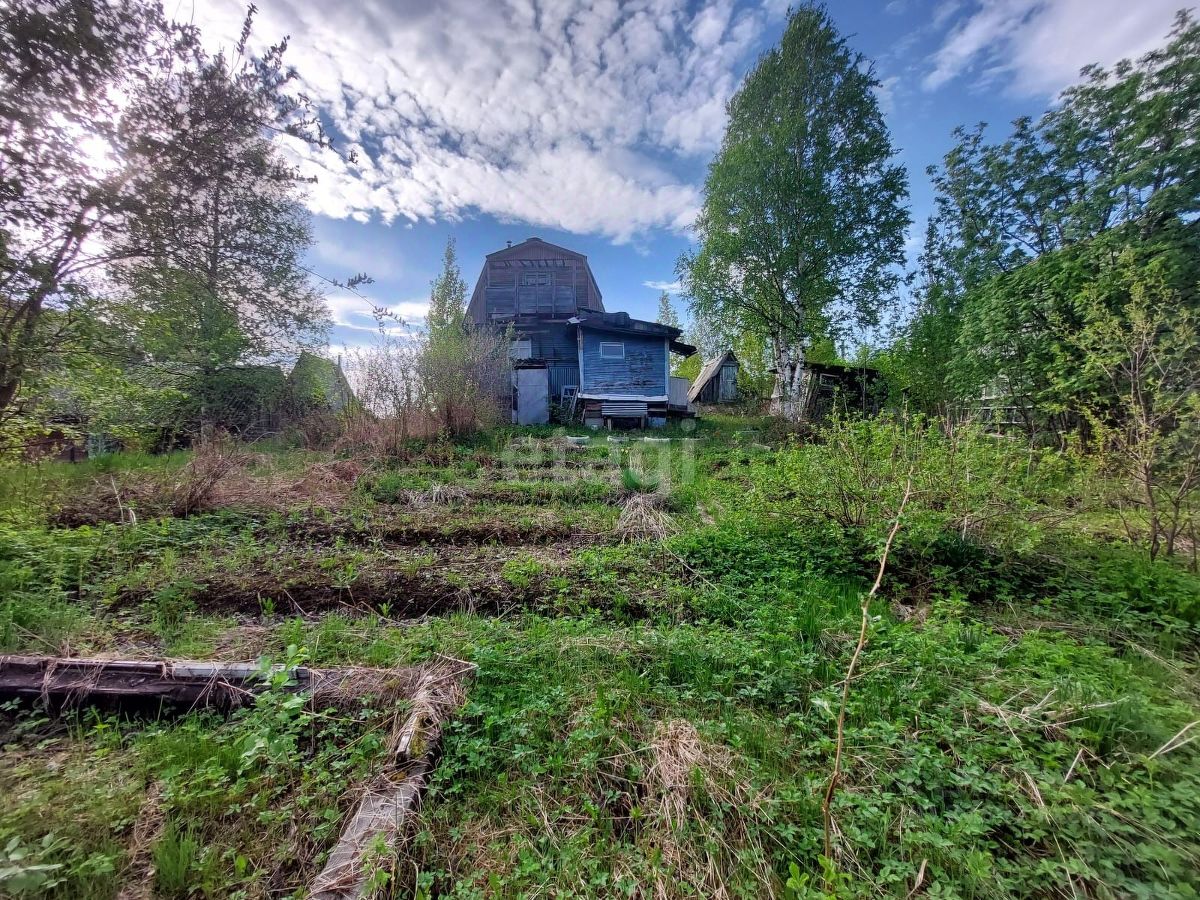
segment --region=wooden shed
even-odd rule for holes
[[[818,420],[835,413],[855,413],[868,416],[878,414],[886,401],[888,393],[887,383],[879,371],[869,366],[806,362],[805,396],[801,398],[804,418]],[[780,389],[777,370],[771,369],[777,375],[770,408],[772,415],[779,415],[781,410]]]
[[[709,404],[736,402],[739,398],[737,379],[739,368],[739,362],[731,349],[706,362],[689,392],[689,402]]]

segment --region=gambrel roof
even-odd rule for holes
[[[467,308],[468,316],[479,323],[485,320],[486,289],[490,269],[501,263],[509,263],[515,268],[537,268],[539,261],[550,259],[568,259],[577,261],[586,273],[589,290],[589,308],[600,312],[604,311],[601,292],[585,255],[578,252],[543,240],[537,237],[532,237],[522,242],[487,254]]]

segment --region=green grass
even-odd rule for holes
[[[158,895],[167,898],[187,898],[198,883],[202,884],[211,879],[211,873],[206,871],[205,845],[190,826],[182,825],[172,818],[167,824],[162,834],[154,845],[152,853],[154,865],[155,888]]]
[[[98,479],[105,479],[130,472],[171,471],[182,467],[190,457],[190,452],[181,451],[160,456],[146,453],[114,453],[76,463],[49,461],[26,465],[0,464],[0,522],[32,523],[47,512],[58,499]]]
[[[152,863],[157,897],[261,895],[281,872],[301,884],[315,874],[321,848],[336,834],[345,810],[346,786],[367,779],[384,758],[387,708],[310,710],[302,696],[269,692],[251,709],[240,710],[225,720],[206,714],[151,721],[80,714],[66,735],[46,721],[21,717],[5,748],[6,758],[17,762],[0,777],[8,801],[0,815],[0,846],[14,841],[27,852],[13,867],[26,871],[21,895],[112,897],[124,874]],[[0,890],[23,884],[13,872],[0,868]],[[140,830],[148,842],[139,858],[131,858],[131,841]]]
[[[273,513],[238,511],[72,530],[46,528],[31,515],[0,524],[0,646],[5,652],[130,652],[228,658],[305,658],[317,665],[402,665],[450,654],[478,666],[466,705],[448,729],[416,834],[393,869],[399,893],[426,897],[613,896],[907,896],[916,886],[936,896],[1193,896],[1200,888],[1200,744],[1173,739],[1199,717],[1200,577],[1093,528],[1111,512],[1086,508],[1086,475],[1068,459],[1012,460],[990,443],[949,447],[935,434],[898,434],[883,423],[801,445],[766,421],[717,416],[667,445],[595,441],[556,464],[555,430],[508,429],[457,445],[416,446],[401,466],[371,470],[345,507]],[[207,714],[138,722],[82,712],[67,727],[27,709],[5,711],[0,837],[3,894],[112,897],[128,877],[135,828],[154,796],[161,827],[145,852],[161,896],[286,896],[301,891],[344,821],[352,786],[369,778],[384,753],[379,710],[323,711],[291,706],[281,694],[226,719]],[[845,778],[833,804],[834,856],[824,858],[821,800],[829,774],[842,683],[859,625],[859,599],[873,574],[908,453],[921,486],[895,545],[847,706]],[[676,532],[664,546],[616,542],[614,491],[653,489],[663,491]],[[308,583],[355,597],[355,604],[294,611],[287,598]],[[395,501],[438,484],[463,487],[470,496],[417,508]],[[265,598],[233,614],[210,605],[213,591],[234,585]],[[423,619],[397,623],[412,596],[440,592],[452,600]],[[960,511],[988,510],[987,524],[961,528]]]

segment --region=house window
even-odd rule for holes
[[[521,286],[549,286],[551,283],[551,272],[533,272],[531,273],[521,273]]]
[[[528,359],[532,358],[532,344],[531,339],[518,339],[512,341],[510,349],[510,358],[515,359]]]
[[[600,355],[602,359],[624,359],[624,344],[620,342],[600,342]]]

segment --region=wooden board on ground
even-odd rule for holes
[[[37,656],[0,656],[0,698],[25,698],[66,705],[129,700],[156,700],[185,707],[215,706],[226,707],[244,704],[267,687],[269,673],[283,671],[282,666],[265,669],[255,662],[217,662],[46,657]],[[422,670],[415,667],[391,669],[344,668],[322,669],[295,667],[288,670],[288,690],[311,692],[316,700],[334,702],[368,694],[388,694],[397,698],[412,696],[420,682]]]
[[[367,894],[373,865],[372,856],[379,849],[393,854],[407,837],[415,820],[421,796],[436,759],[444,721],[462,704],[464,679],[474,670],[474,666],[454,660],[441,667],[428,670],[414,694],[410,714],[392,734],[390,740],[391,764],[365,787],[354,811],[326,864],[311,886],[308,900],[357,900]]]

